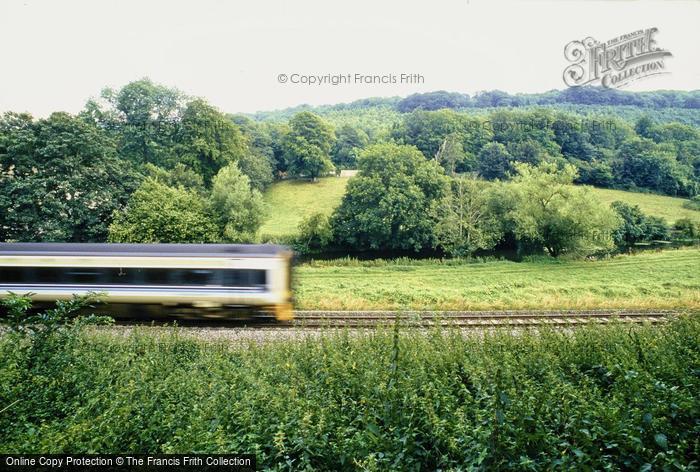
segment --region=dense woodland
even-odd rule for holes
[[[467,256],[484,249],[515,248],[521,253],[590,254],[645,241],[698,237],[698,222],[691,220],[676,222],[675,228],[626,204],[604,205],[582,184],[686,197],[689,207],[700,207],[700,92],[667,91],[636,93],[594,88],[578,88],[527,95],[511,95],[496,91],[470,96],[442,91],[403,98],[369,99],[343,105],[307,107],[249,115],[227,115],[205,101],[142,78],[118,90],[106,89],[77,115],[59,112],[42,119],[11,111],[0,116],[0,241],[226,242],[259,242],[259,229],[267,214],[262,194],[275,180],[295,178],[313,180],[347,169],[360,169],[333,216],[315,215],[301,223],[299,240],[287,241],[302,250],[320,251],[331,247],[351,250],[408,251],[437,250],[453,256]]]

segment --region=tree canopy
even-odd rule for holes
[[[289,123],[290,131],[285,135],[283,144],[285,158],[288,170],[291,175],[302,177],[308,177],[314,180],[319,176],[330,171],[334,168],[330,158],[330,154],[335,138],[332,128],[318,116],[309,112],[301,112],[294,116]]]
[[[369,147],[361,153],[358,162],[359,174],[349,182],[347,190],[341,204],[333,216],[333,227],[336,235],[342,243],[365,249],[382,249],[417,250],[434,245],[433,228],[436,222],[439,202],[447,192],[447,180],[441,167],[435,161],[426,161],[418,149],[412,146],[389,144],[377,144]]]
[[[113,140],[107,133],[82,119],[65,113],[54,113],[49,118],[37,120],[26,114],[7,113],[0,118],[0,219],[0,241],[58,241],[81,242],[104,241],[113,211],[122,208],[141,179],[128,163],[118,158]]]
[[[614,212],[594,196],[589,188],[572,186],[577,173],[573,166],[567,165],[562,169],[557,169],[556,164],[544,163],[537,167],[520,163],[516,165],[517,174],[509,188],[513,195],[515,204],[507,216],[512,223],[513,230],[518,239],[544,247],[549,254],[555,257],[565,253],[587,253],[610,249],[613,243],[612,234],[620,223]]]
[[[135,191],[124,210],[117,212],[109,229],[109,241],[127,243],[205,243],[218,242],[220,238],[217,226],[209,214],[205,200],[197,193],[182,187],[171,187],[148,177],[139,188]]]

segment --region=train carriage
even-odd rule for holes
[[[0,298],[12,293],[21,294],[30,293],[36,303],[50,302],[92,292],[105,293],[110,311],[118,314],[153,313],[186,317],[238,317],[271,313],[278,320],[283,321],[292,319],[291,263],[292,252],[283,246],[269,245],[202,244],[121,244],[69,243],[0,243]]]

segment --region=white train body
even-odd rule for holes
[[[266,245],[182,244],[2,243],[0,247],[0,299],[10,293],[29,294],[36,302],[48,302],[94,292],[104,293],[110,305],[162,307],[185,307],[224,314],[233,314],[235,310],[273,313],[278,320],[288,320],[292,318],[291,297],[291,251],[281,246]]]

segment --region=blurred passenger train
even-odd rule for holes
[[[11,293],[29,294],[36,303],[50,302],[92,292],[105,293],[108,311],[116,315],[151,317],[170,316],[181,318],[227,318],[272,315],[279,321],[291,320],[293,316],[292,305],[291,274],[292,252],[283,246],[268,245],[198,244],[126,244],[62,243],[0,243],[0,299]]]

